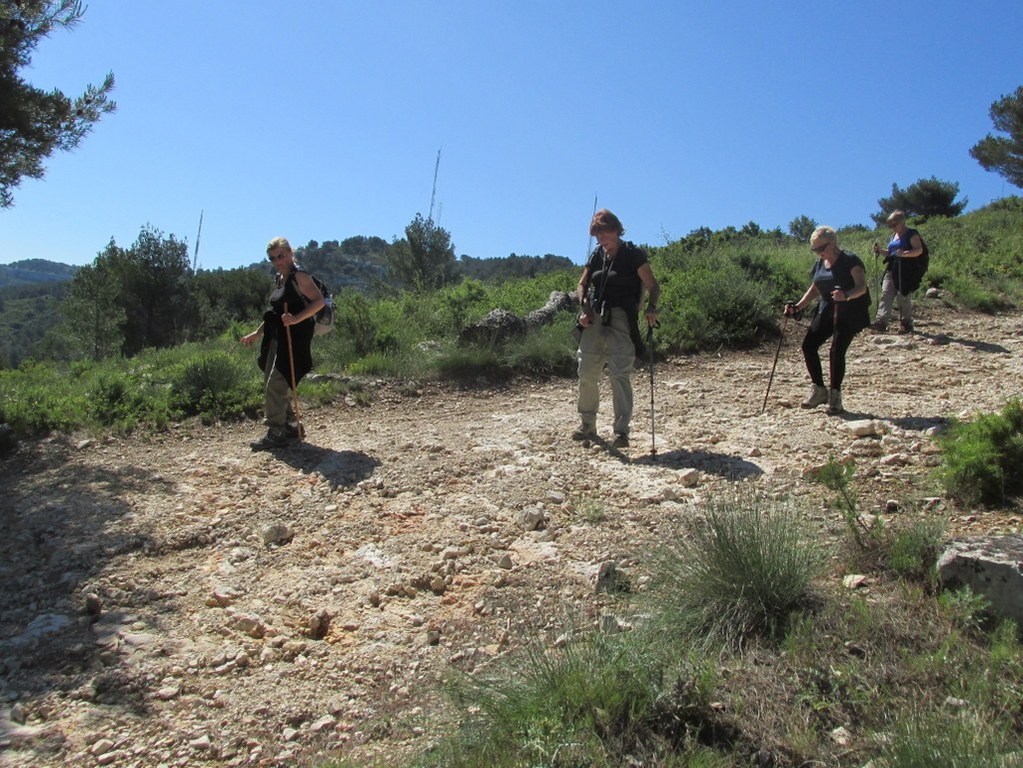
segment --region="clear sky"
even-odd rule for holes
[[[260,260],[268,239],[283,234],[296,246],[356,236],[401,237],[417,211],[450,231],[457,256],[560,255],[582,263],[594,200],[618,214],[636,243],[661,244],[700,227],[782,227],[801,214],[834,226],[869,222],[879,199],[924,177],[957,182],[971,209],[1020,191],[972,160],[968,149],[992,130],[990,104],[1023,84],[1023,1],[907,0],[903,2],[621,0],[308,0],[292,3],[257,0],[91,0],[81,25],[42,41],[24,75],[34,86],[75,95],[113,70],[118,110],[102,120],[76,150],[49,158],[43,180],[23,180],[10,209],[0,209],[0,264],[33,257],[86,265],[113,239],[128,248],[145,224],[187,242],[192,256],[201,212],[200,267],[233,268]]]

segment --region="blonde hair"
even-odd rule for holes
[[[292,248],[288,240],[283,237],[274,237],[267,245],[266,250],[267,254],[276,249],[282,247],[291,254],[293,252]]]
[[[818,226],[813,232],[810,238],[811,245],[817,241],[821,240],[837,244],[838,240],[837,233],[833,227],[827,226]]]
[[[904,211],[900,210],[895,210],[886,218],[886,222],[888,225],[902,223],[906,221],[906,215]]]

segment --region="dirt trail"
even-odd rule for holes
[[[258,425],[178,426],[163,435],[127,438],[57,437],[27,446],[3,464],[0,625],[0,764],[7,766],[175,766],[308,765],[329,755],[376,756],[429,744],[440,701],[436,685],[454,670],[479,670],[526,642],[553,642],[565,629],[566,608],[595,622],[614,611],[615,599],[593,588],[599,566],[611,560],[638,586],[645,554],[704,499],[740,482],[809,501],[826,536],[841,536],[841,527],[803,473],[833,456],[855,455],[861,504],[870,511],[893,499],[910,515],[938,492],[928,474],[939,458],[928,433],[951,417],[998,408],[1023,392],[1023,336],[1019,316],[959,315],[938,302],[922,302],[916,336],[862,334],[849,355],[844,418],[798,408],[809,386],[797,347],[802,330],[791,331],[780,357],[766,414],[759,412],[775,348],[667,361],[656,368],[656,460],[651,454],[649,375],[638,371],[632,447],[623,451],[573,443],[575,381],[516,384],[502,391],[466,392],[432,387],[414,394],[381,384],[368,407],[341,404],[307,413],[308,444],[273,454],[248,451]],[[955,531],[1019,528],[1020,518],[955,512]],[[848,424],[875,419],[879,434],[857,439]],[[609,438],[610,398],[604,391],[599,428]]]

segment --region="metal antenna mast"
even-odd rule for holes
[[[429,221],[432,222],[436,191],[437,179],[439,170],[439,166],[441,154],[441,149],[438,149],[437,157],[436,161],[435,168],[429,213]]]
[[[197,234],[194,251],[192,269],[194,274],[198,268],[198,259],[199,245],[204,212],[205,209],[201,210]]]

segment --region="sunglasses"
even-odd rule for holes
[[[276,255],[272,254],[268,255],[268,260],[273,261],[279,261],[284,259],[287,255],[286,253],[276,254]]]
[[[812,252],[818,254],[822,253],[829,247],[830,243],[827,243],[821,246],[811,248]]]

